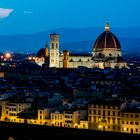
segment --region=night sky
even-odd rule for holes
[[[77,28],[91,27],[104,26],[105,22],[108,20],[111,26],[116,27],[133,27],[140,26],[140,0],[0,0],[0,34],[19,34],[32,33],[46,30],[65,27]]]

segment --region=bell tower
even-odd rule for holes
[[[59,67],[59,35],[55,33],[51,34],[50,35],[50,64],[49,62],[50,65],[48,66],[53,67]]]

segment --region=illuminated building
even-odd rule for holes
[[[47,108],[40,108],[37,110],[38,114],[37,123],[43,125],[49,125],[50,123],[50,119],[48,119],[49,117],[49,109]]]
[[[45,47],[46,48],[42,48],[37,52],[35,60],[36,63],[41,66],[45,64],[48,65],[49,65],[49,53],[47,43]]]
[[[21,101],[22,102],[18,101],[9,101],[3,100],[2,103],[2,114],[1,119],[3,120],[16,121],[16,119],[19,113],[20,113],[26,110],[27,109],[31,108],[31,103],[29,103]]]
[[[90,129],[103,131],[118,132],[127,133],[140,134],[140,104],[136,104],[132,106],[132,104],[129,106],[123,101],[113,99],[109,99],[107,100],[94,100],[90,103],[89,104],[87,109],[77,108],[73,109],[69,109],[62,111],[53,111],[57,109],[55,108],[38,108],[36,113],[37,115],[28,116],[29,112],[30,111],[26,111],[31,109],[31,103],[23,102],[6,101],[2,101],[2,112],[1,121],[5,121],[19,123],[36,124],[40,125],[44,125],[60,127],[78,128],[83,129]],[[88,116],[88,120],[86,120],[87,118]]]
[[[86,121],[82,120],[81,119],[79,128],[84,129],[88,129],[89,128],[88,123],[88,121],[84,120]]]
[[[82,54],[78,53],[71,53],[70,51],[66,50],[62,51],[64,52],[59,53],[59,35],[55,33],[51,34],[50,35],[50,43],[49,62],[49,67],[66,68],[76,68],[80,66],[82,66],[90,68],[102,68],[100,69],[109,68],[107,67],[112,68],[128,68],[127,65],[122,56],[122,52],[120,43],[118,39],[110,30],[108,23],[106,23],[105,30],[96,40],[93,46],[93,52],[91,53]],[[40,64],[38,65],[43,65],[45,62],[45,49],[41,50],[41,51],[43,55],[40,57],[37,56],[36,63]]]
[[[64,127],[79,128],[80,126],[79,125],[81,120],[84,120],[87,116],[87,110],[83,109],[77,109],[75,110],[66,110],[62,113],[64,114],[63,119],[63,125]]]
[[[140,107],[129,107],[131,108],[127,108],[122,111],[121,116],[121,122],[122,120],[121,124],[122,122],[121,127],[121,132],[135,134],[140,134]]]
[[[51,34],[50,35],[50,62],[49,67],[59,67],[59,35],[55,33]]]
[[[63,127],[78,128],[87,128],[87,126],[88,126],[86,121],[82,121],[86,118],[87,114],[87,111],[83,109],[74,109],[76,110],[68,109],[70,110],[66,110],[62,112],[56,111],[52,112],[51,115],[51,124],[54,126]]]
[[[63,113],[62,113],[58,111],[55,111],[51,113],[51,125],[54,126],[62,127],[63,125]]]
[[[93,57],[92,55],[93,63],[93,67],[101,68],[103,69],[107,67],[115,68],[116,67],[120,68],[127,67],[126,63],[123,58],[122,56],[122,52],[120,43],[117,37],[110,31],[110,26],[109,28],[108,21],[105,26],[105,31],[97,38],[93,47]]]
[[[121,109],[122,102],[117,100],[96,100],[94,101],[88,105],[88,115],[89,129],[99,130],[104,131],[109,131],[120,132],[121,128],[121,117],[120,115],[121,111],[120,107]]]

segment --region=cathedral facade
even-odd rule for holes
[[[90,68],[102,68],[100,69],[109,68],[120,68],[127,67],[127,63],[124,60],[122,56],[122,52],[120,43],[118,39],[110,30],[108,23],[106,23],[104,31],[96,40],[92,47],[92,53],[90,54],[78,54],[70,53],[70,51],[68,50],[63,50],[62,54],[61,52],[60,54],[59,45],[59,35],[55,33],[51,34],[50,35],[50,47],[47,46],[43,49],[39,50],[36,57],[35,62],[40,65],[46,64],[48,67],[65,68],[76,68],[80,66],[82,66]]]

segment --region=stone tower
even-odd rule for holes
[[[49,66],[52,67],[59,67],[59,35],[55,33],[51,34],[50,35],[50,61]]]
[[[64,50],[63,53],[63,68],[69,68],[69,51],[68,50]]]

